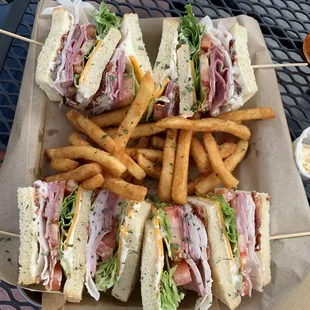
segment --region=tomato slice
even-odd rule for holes
[[[188,284],[192,281],[190,270],[188,265],[186,261],[184,259],[182,260],[177,262],[173,262],[172,264],[173,268],[174,266],[178,266],[177,267],[173,275],[173,278],[177,286],[180,286]]]
[[[61,266],[59,261],[58,261],[55,266],[54,269],[54,273],[53,277],[50,281],[49,286],[50,284],[50,288],[52,291],[59,290],[60,290],[61,286],[62,276],[62,271]]]
[[[206,52],[211,48],[211,41],[210,37],[206,34],[203,34],[203,36],[201,40],[201,49]]]
[[[182,258],[184,249],[183,248],[183,225],[181,216],[180,211],[178,207],[165,207],[164,210],[168,216],[168,220],[170,228],[171,236],[171,246],[172,256],[173,260],[177,260],[181,258]]]
[[[119,220],[114,218],[112,220],[112,230],[105,235],[102,239],[101,241],[105,243],[105,245],[111,248],[114,248],[115,246],[117,235]]]

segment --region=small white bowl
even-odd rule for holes
[[[303,144],[306,144],[310,146],[310,127],[308,127],[308,128],[304,130],[300,136],[293,142],[293,148],[295,159],[296,164],[299,171],[299,172],[304,180],[308,180],[310,179],[310,175],[305,169],[302,164],[303,160],[303,154],[302,152]]]

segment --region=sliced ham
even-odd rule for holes
[[[37,226],[37,237],[39,245],[39,252],[37,264],[38,270],[42,270],[40,275],[38,275],[37,282],[39,283],[43,280],[43,285],[47,285],[50,280],[49,265],[49,257],[50,251],[47,239],[45,238],[46,228],[46,219],[44,215],[45,208],[48,195],[48,187],[46,182],[40,181],[36,181],[34,185],[36,190],[37,196],[37,208],[36,212],[37,216],[36,222]]]
[[[213,111],[217,109],[226,102],[229,98],[229,81],[228,77],[229,73],[229,67],[225,66],[225,62],[224,50],[221,46],[213,45],[210,50],[210,90],[208,98],[208,105],[211,111]]]
[[[183,287],[186,289],[187,289],[195,291],[200,295],[198,296],[204,296],[205,294],[205,290],[203,280],[200,272],[195,262],[189,257],[187,258],[186,259],[186,263],[187,262],[190,268],[190,270],[192,281],[188,284]]]
[[[113,223],[113,210],[115,206],[117,199],[116,195],[105,190],[101,190],[98,194],[94,201],[90,212],[89,221],[89,238],[87,246],[86,263],[86,267],[85,284],[90,294],[94,299],[98,300],[100,296],[99,292],[96,287],[93,280],[96,271],[97,261],[96,253],[101,241],[105,235],[112,231]],[[111,249],[107,255],[106,248],[101,247],[103,257],[109,255]]]
[[[98,114],[107,111],[111,110],[116,109],[121,105],[123,106],[129,104],[133,100],[134,94],[133,78],[126,73],[125,52],[124,48],[121,44],[116,50],[111,60],[103,74],[102,82],[100,88],[94,96],[91,103],[93,113]]]
[[[179,97],[179,89],[177,84],[173,81],[169,81],[165,89],[164,95],[163,98],[167,99],[164,101],[159,101],[154,104],[154,118],[155,120],[159,120],[163,118],[175,115],[177,115],[178,111]]]
[[[236,223],[239,237],[238,240],[238,244],[240,253],[242,270],[243,280],[243,295],[251,296],[251,292],[253,284],[255,288],[262,289],[259,284],[262,282],[258,280],[261,279],[261,269],[259,261],[255,251],[255,225],[254,221],[255,211],[255,205],[251,195],[251,193],[239,192],[235,194],[235,198],[231,202],[231,206],[235,209],[236,219]]]

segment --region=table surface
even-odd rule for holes
[[[142,18],[150,17],[179,16],[184,13],[184,4],[192,3],[194,13],[198,18],[208,15],[212,18],[222,18],[244,14],[255,18],[259,23],[264,36],[272,59],[275,63],[304,62],[302,47],[303,40],[310,31],[310,1],[272,0],[205,0],[187,1],[157,0],[122,0],[118,1],[106,1],[114,11],[121,15],[132,12],[137,13]],[[28,44],[19,40],[0,35],[0,167],[4,157],[12,126],[28,50]],[[299,136],[304,129],[310,126],[310,67],[305,67],[277,68],[277,76],[283,103],[292,140]],[[17,0],[8,4],[11,0],[0,0],[0,27],[23,36],[30,38],[38,0]],[[14,287],[0,281],[0,310],[21,309],[25,310],[38,308],[26,302]],[[307,195],[310,201],[310,182],[304,182]]]

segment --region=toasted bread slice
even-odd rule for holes
[[[58,7],[53,10],[51,28],[48,36],[45,41],[45,43],[38,57],[36,70],[35,77],[36,82],[39,86],[46,94],[51,101],[58,101],[62,100],[62,96],[51,86],[53,82],[52,74],[52,70],[54,66],[56,57],[57,57],[58,50],[62,48],[62,37],[68,33],[72,25],[72,20],[69,13],[65,8]]]
[[[120,230],[118,258],[118,281],[114,286],[112,290],[112,296],[124,302],[126,302],[132,292],[139,277],[141,253],[144,229],[147,218],[148,218],[151,207],[151,203],[144,201],[140,203],[132,201],[130,201],[130,206],[128,207],[127,214]]]
[[[177,65],[179,88],[179,95],[180,99],[179,106],[179,115],[185,117],[185,118],[190,117],[194,115],[192,108],[196,100],[195,90],[193,77],[192,72],[192,62],[190,58],[189,46],[184,44],[177,50]]]
[[[19,188],[17,193],[18,197],[19,218],[20,234],[19,264],[19,273],[18,284],[23,285],[36,284],[36,277],[35,268],[37,261],[38,254],[39,250],[37,236],[37,222],[32,219],[36,218],[35,212],[34,195],[36,190],[32,187],[25,188]]]
[[[174,19],[164,19],[161,40],[157,56],[153,70],[153,76],[154,82],[161,85],[164,83],[165,79],[169,77],[171,68],[172,61],[175,67],[176,65],[176,48],[178,41],[178,29],[180,22]]]
[[[206,216],[206,227],[210,250],[210,254],[209,263],[211,268],[213,281],[212,290],[215,297],[219,299],[231,309],[235,309],[241,302],[241,297],[237,292],[234,283],[232,271],[234,267],[234,263],[232,255],[232,251],[228,239],[220,204],[217,202],[202,197],[188,196],[188,202],[192,205],[202,208],[204,208]]]
[[[91,206],[91,202],[92,192],[84,190],[79,186],[77,194],[76,203],[74,211],[74,217],[68,233],[67,238],[65,243],[71,245],[68,248],[69,252],[67,256],[68,260],[70,260],[70,273],[66,275],[67,279],[64,286],[64,293],[67,301],[76,303],[81,302],[84,285],[84,280],[86,269],[86,255],[88,235],[88,230],[87,232],[89,217],[89,213]]]
[[[238,67],[239,77],[237,81],[242,88],[243,96],[243,104],[245,104],[248,100],[254,96],[258,89],[255,78],[254,71],[252,67],[248,47],[248,37],[246,28],[237,23],[229,29],[233,37],[234,41],[233,47],[236,53],[236,67]]]

